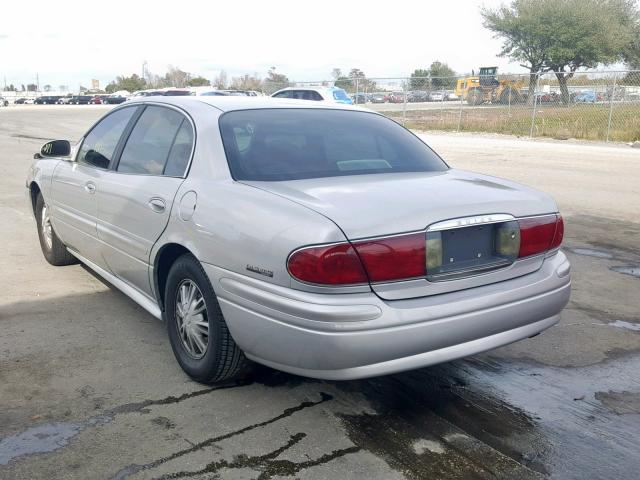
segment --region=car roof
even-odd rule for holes
[[[240,110],[266,109],[279,108],[308,108],[331,109],[365,111],[369,112],[370,110],[361,107],[331,102],[288,99],[265,96],[181,96],[174,97],[156,96],[148,96],[126,102],[127,105],[150,103],[160,103],[172,105],[188,110],[190,105],[196,102],[208,104],[224,112]]]

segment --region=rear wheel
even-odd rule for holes
[[[178,258],[171,267],[167,278],[165,294],[165,309],[169,339],[174,353],[179,364],[188,375],[197,381],[208,384],[220,382],[238,377],[248,370],[249,362],[231,337],[213,289],[207,276],[199,262],[189,253]]]
[[[38,193],[36,201],[36,217],[38,234],[42,251],[45,258],[51,265],[58,266],[63,266],[77,263],[77,259],[69,253],[66,247],[58,237],[55,232],[52,225],[49,206],[45,203],[41,193]]]

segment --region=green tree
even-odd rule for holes
[[[266,94],[270,94],[282,88],[288,87],[290,84],[288,77],[284,74],[276,72],[276,67],[272,66],[267,72],[267,76],[264,82],[263,88]]]
[[[339,76],[339,77],[335,79],[334,84],[335,87],[341,88],[347,91],[351,91],[354,89],[354,85],[352,79],[348,77],[344,76]]]
[[[448,88],[452,88],[455,84],[456,80],[455,75],[455,71],[448,66],[448,64],[435,60],[431,65],[429,69],[429,75],[431,78],[431,83],[432,87],[437,89]]]
[[[414,90],[426,90],[429,86],[430,78],[430,71],[423,69],[416,69],[411,74],[409,82],[409,89]]]
[[[193,77],[188,80],[187,85],[192,87],[201,86],[210,86],[211,82],[207,79],[201,76],[195,76],[197,77]]]
[[[484,26],[504,40],[500,54],[520,63],[530,71],[529,86],[530,98],[534,89],[537,76],[540,72],[549,71],[555,72],[561,92],[563,103],[568,103],[570,98],[567,83],[579,68],[594,68],[601,64],[609,64],[624,60],[625,54],[630,54],[634,40],[634,27],[637,23],[638,13],[635,2],[631,0],[514,0],[508,5],[503,5],[496,9],[482,8],[481,13],[484,20]]]
[[[131,92],[142,90],[146,88],[146,81],[138,76],[137,74],[132,74],[130,77],[118,76],[115,81],[110,82],[105,88],[106,93],[112,93],[121,90],[125,90]]]

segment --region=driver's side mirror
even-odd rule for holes
[[[35,159],[43,158],[56,157],[66,157],[70,156],[71,152],[71,143],[67,140],[54,140],[44,144],[39,152],[34,155]]]

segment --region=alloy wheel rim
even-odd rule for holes
[[[41,218],[42,235],[48,250],[52,250],[52,228],[50,218],[48,211],[48,208],[45,204],[42,209]]]
[[[189,355],[196,359],[201,359],[207,353],[209,334],[209,324],[206,306],[204,298],[199,288],[191,279],[186,279],[181,281],[177,289],[175,303],[176,328],[181,340],[183,346]]]

